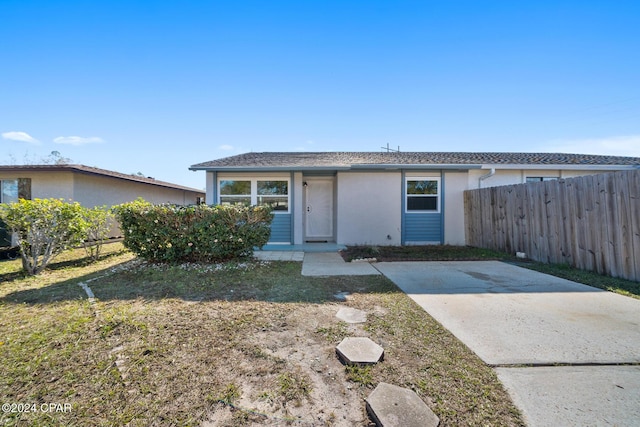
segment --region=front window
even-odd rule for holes
[[[257,181],[257,205],[268,205],[275,211],[289,211],[288,202],[288,181],[284,180],[279,181]]]
[[[406,212],[439,212],[439,208],[440,182],[439,178],[408,178],[406,181]]]
[[[220,183],[220,204],[225,205],[237,205],[235,204],[247,205],[251,205],[251,181],[231,180],[222,180]]]
[[[219,203],[224,205],[227,204],[236,204],[266,206],[270,206],[275,213],[289,213],[289,180],[285,179],[245,178],[243,179],[222,179],[218,181],[219,189]]]

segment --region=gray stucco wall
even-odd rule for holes
[[[401,245],[401,212],[402,176],[400,172],[340,172],[337,176],[337,243],[343,244]]]

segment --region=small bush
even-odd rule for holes
[[[108,238],[111,226],[111,219],[112,215],[104,205],[103,207],[85,208],[82,212],[86,227],[86,239],[84,243],[84,247],[88,256],[94,261],[98,259],[100,255],[104,241]]]
[[[220,261],[250,255],[255,247],[263,247],[269,239],[272,214],[268,207],[224,206],[209,206],[203,205],[193,206],[153,205],[141,199],[135,201],[115,206],[113,210],[124,234],[124,245],[138,255],[149,260],[164,262],[193,261]]]
[[[23,268],[28,274],[35,275],[41,272],[57,254],[69,248],[81,244],[86,237],[86,223],[83,217],[84,208],[77,203],[67,203],[60,199],[39,199],[29,200],[21,199],[17,202],[0,206],[0,216],[6,223],[12,233],[16,233]]]

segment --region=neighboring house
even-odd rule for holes
[[[242,154],[193,165],[190,169],[206,171],[207,200],[214,204],[242,203],[273,206],[275,214],[270,243],[301,244],[308,242],[334,242],[347,245],[361,244],[378,245],[444,244],[463,245],[465,241],[463,190],[640,168],[640,158],[552,153],[533,153],[357,152],[264,152]]]
[[[205,193],[199,190],[141,176],[125,174],[83,165],[65,164],[61,165],[33,165],[11,166],[0,165],[0,203],[8,203],[16,201],[20,198],[30,199],[41,198],[59,198],[78,202],[85,207],[110,206],[135,200],[140,197],[152,203],[168,203],[186,205],[201,203],[204,199]]]

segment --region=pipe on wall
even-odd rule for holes
[[[492,167],[488,173],[479,177],[478,182],[478,188],[482,188],[482,181],[483,181],[495,175],[496,171],[496,169]]]

